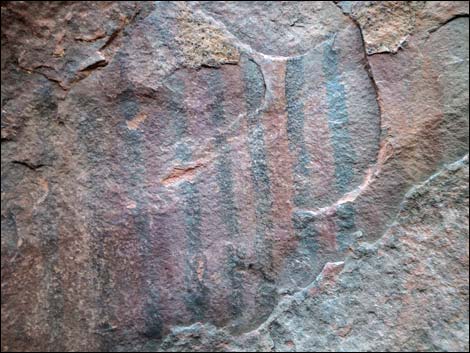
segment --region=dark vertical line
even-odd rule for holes
[[[204,320],[206,316],[209,291],[199,273],[201,266],[205,268],[207,263],[203,250],[201,239],[202,235],[201,226],[201,212],[200,193],[197,177],[194,181],[183,181],[179,186],[179,192],[183,201],[183,210],[185,226],[186,246],[186,250],[184,280],[186,289],[184,297],[185,306],[192,315],[193,321],[199,321]],[[171,82],[175,92],[172,98],[172,104],[170,108],[170,129],[172,129],[172,136],[175,146],[174,159],[179,163],[186,163],[191,161],[192,157],[191,147],[183,140],[189,135],[188,124],[184,102],[185,83],[179,78],[175,76]]]
[[[267,157],[261,109],[266,88],[262,72],[255,62],[244,57],[242,61],[244,70],[245,92],[247,107],[248,146],[251,162],[251,174],[255,197],[256,232],[255,239],[255,250],[257,258],[257,262],[253,269],[259,272],[262,276],[261,280],[257,288],[255,301],[259,317],[255,319],[255,323],[263,322],[268,317],[276,303],[276,289],[274,284],[276,277],[273,261],[273,246],[270,234],[273,229],[273,222],[271,214],[272,206],[272,196]]]
[[[144,278],[148,277],[152,278],[152,265],[155,261],[152,255],[152,247],[150,229],[150,221],[148,213],[148,200],[142,188],[145,183],[145,176],[146,172],[145,163],[141,148],[144,138],[143,133],[138,130],[128,130],[123,123],[123,128],[126,132],[125,139],[126,144],[127,160],[131,162],[126,166],[129,177],[129,197],[136,202],[136,206],[132,211],[132,215],[135,234],[139,235],[139,252],[143,259],[144,273],[142,286],[146,297],[144,310],[145,324],[145,335],[150,338],[161,338],[163,326],[159,305],[159,297],[157,289]],[[130,90],[130,102],[135,102],[135,98]],[[126,117],[127,120],[134,118],[137,112],[131,116]]]
[[[236,318],[240,317],[243,313],[243,304],[244,306],[243,293],[244,290],[243,285],[243,276],[239,269],[242,265],[242,260],[239,258],[236,247],[232,245],[227,247],[226,255],[228,259],[227,264],[227,269],[228,277],[230,281],[230,303],[231,317]]]
[[[184,201],[184,215],[186,226],[187,247],[186,262],[186,270],[185,279],[188,292],[185,297],[186,306],[192,312],[194,320],[200,321],[204,319],[207,309],[207,299],[209,292],[202,279],[198,278],[198,267],[207,265],[205,257],[201,251],[201,209],[199,191],[196,185],[186,181],[181,184],[181,191]]]
[[[128,86],[120,95],[118,98],[120,112],[125,118],[119,126],[123,136],[125,159],[128,162],[123,164],[123,168],[127,175],[127,180],[129,197],[136,202],[136,206],[131,212],[131,216],[133,220],[133,232],[138,235],[139,245],[139,254],[142,258],[143,270],[142,290],[144,303],[144,317],[145,326],[143,334],[147,337],[157,339],[162,337],[163,323],[159,306],[159,299],[158,290],[147,279],[148,277],[152,278],[152,265],[155,261],[152,257],[152,247],[150,227],[150,221],[148,211],[148,200],[143,189],[146,173],[145,160],[142,150],[142,144],[145,142],[143,133],[139,129],[131,130],[127,128],[127,122],[135,118],[140,113],[140,107],[138,99],[135,94],[133,85],[127,83],[126,78],[127,74],[123,58],[126,54],[122,54],[116,59],[120,65],[121,79],[125,81]]]
[[[311,157],[306,146],[304,134],[305,121],[303,100],[302,99],[305,82],[304,77],[304,57],[289,59],[286,64],[286,75],[285,90],[287,109],[287,133],[289,144],[289,148],[294,157],[294,191],[293,202],[295,207],[308,207],[312,200],[311,186],[309,184]],[[299,251],[302,256],[308,259],[309,263],[314,263],[318,249],[317,232],[314,224],[315,219],[306,213],[301,211],[297,211],[292,214],[292,222],[296,237],[299,241]]]
[[[141,252],[144,258],[144,267],[150,279],[157,278],[162,274],[156,273],[152,264],[160,260],[153,258],[150,221],[149,216],[146,212],[148,201],[140,187],[145,181],[145,164],[140,147],[145,136],[137,129],[132,131],[127,130],[126,138],[131,156],[129,160],[133,161],[130,173],[133,185],[137,185],[137,188],[131,189],[132,198],[137,201],[137,206],[133,211],[134,222],[136,230],[140,236]],[[187,132],[187,122],[185,118],[183,102],[183,95],[171,96],[170,117],[170,122],[174,132],[173,137],[175,141],[175,159],[184,163],[191,160],[191,149],[183,139]],[[144,283],[147,295],[144,315],[146,328],[145,335],[150,338],[157,339],[162,337],[164,326],[158,288],[151,284]],[[188,221],[188,217],[200,218],[199,203],[197,197],[198,193],[197,186],[191,183],[180,185],[180,193],[184,198],[187,230],[186,235],[191,248],[194,244],[194,237],[200,237],[199,225],[200,221],[195,223]],[[162,23],[162,19],[172,12],[175,5],[170,2],[156,2],[155,7],[156,11],[147,18],[154,27],[155,31],[155,39],[161,47],[171,47],[174,42],[174,35],[167,23]],[[185,274],[185,281],[188,289],[197,272],[193,262],[187,265],[192,274],[190,279]],[[139,113],[139,107],[132,109],[132,105],[136,105],[135,100],[132,96],[129,102],[131,113],[125,120],[133,119]],[[199,255],[201,245],[197,241],[196,251]],[[134,88],[130,87],[131,95]],[[189,256],[186,261],[191,261]],[[137,165],[134,161],[140,161]]]
[[[92,167],[87,183],[87,188],[90,192],[87,198],[87,208],[94,214],[88,223],[88,228],[90,235],[91,267],[95,274],[93,286],[98,292],[98,296],[96,304],[100,324],[98,329],[105,329],[101,325],[109,320],[109,307],[106,302],[107,294],[106,292],[109,285],[109,272],[105,262],[103,242],[104,236],[101,230],[104,229],[102,222],[104,218],[103,210],[96,205],[96,200],[105,198],[105,190],[99,172],[99,165],[105,157],[105,152],[102,144],[94,144],[89,141],[102,141],[105,137],[101,135],[104,128],[98,124],[96,113],[92,110],[87,112],[83,120],[79,122],[79,138],[81,146],[83,147],[88,164]],[[87,97],[81,97],[83,106],[93,106],[98,103]],[[100,334],[101,340],[100,349],[107,350],[108,346],[106,342],[106,337]]]
[[[193,320],[199,321],[205,319],[209,292],[203,281],[200,281],[197,273],[199,264],[206,265],[206,260],[202,251],[201,236],[201,209],[199,191],[197,180],[193,181],[185,181],[179,185],[178,193],[182,196],[184,219],[186,229],[185,233],[186,239],[186,251],[184,275],[184,280],[186,291],[183,298],[186,307],[193,317]],[[170,128],[174,131],[172,136],[175,146],[174,160],[180,163],[187,163],[191,161],[192,157],[191,147],[183,140],[188,134],[188,126],[186,114],[184,106],[184,82],[177,78],[171,83],[177,87],[170,106]],[[156,7],[158,12],[162,14],[155,18],[155,25],[157,29],[157,37],[163,46],[171,47],[174,37],[170,29],[160,23],[160,17],[173,10],[174,4],[167,2],[157,2]]]
[[[244,59],[243,62],[246,95],[246,99],[248,110],[247,116],[248,134],[248,148],[250,153],[252,182],[254,187],[255,195],[256,231],[256,238],[255,243],[258,260],[261,266],[260,270],[269,281],[274,280],[273,276],[272,259],[272,244],[270,239],[268,239],[268,234],[272,228],[272,220],[270,214],[272,206],[272,198],[264,135],[264,128],[261,119],[261,113],[258,109],[262,106],[265,89],[263,75],[256,63],[248,59]]]
[[[329,127],[332,137],[335,165],[335,178],[337,190],[341,193],[347,192],[354,177],[354,165],[356,158],[354,149],[348,129],[349,120],[346,105],[346,95],[344,86],[340,80],[340,75],[338,71],[338,56],[331,43],[327,43],[324,48],[323,63],[323,70],[326,82],[327,99],[329,108],[328,111],[328,117]]]
[[[311,196],[308,179],[311,173],[309,167],[311,161],[311,157],[307,149],[305,141],[304,132],[305,119],[304,112],[304,105],[302,99],[302,91],[304,87],[304,56],[298,58],[288,59],[286,66],[286,81],[285,85],[287,106],[287,133],[289,144],[289,148],[295,159],[294,170],[294,205],[297,207],[304,207],[308,206]]]
[[[239,224],[235,202],[233,182],[233,169],[231,152],[231,147],[227,140],[225,134],[218,131],[219,128],[224,128],[227,123],[223,107],[224,98],[223,93],[223,84],[221,78],[221,74],[219,70],[212,70],[209,77],[210,83],[210,90],[216,94],[212,107],[212,121],[215,132],[215,145],[218,157],[216,161],[217,175],[217,180],[220,192],[220,198],[223,205],[224,215],[224,221],[231,237],[239,237]]]
[[[328,111],[328,119],[332,140],[335,165],[335,178],[336,188],[340,193],[344,193],[349,190],[354,177],[354,165],[356,160],[356,156],[349,132],[349,119],[346,104],[346,95],[345,88],[341,81],[339,70],[338,57],[337,53],[333,47],[334,44],[327,43],[324,47],[323,60],[323,70],[326,82],[327,99],[329,108]],[[336,224],[338,228],[336,238],[340,251],[346,250],[349,245],[349,238],[351,233],[355,228],[354,206],[350,203],[338,207]]]
[[[211,70],[209,73],[209,89],[215,93],[215,98],[212,104],[212,123],[215,133],[215,138],[214,143],[217,153],[217,158],[215,163],[217,171],[217,181],[219,189],[219,199],[222,205],[223,219],[226,228],[230,238],[235,239],[239,238],[240,234],[240,229],[234,191],[232,153],[231,147],[224,133],[218,130],[226,127],[227,121],[223,107],[224,99],[223,93],[224,89],[220,70]],[[231,286],[230,302],[231,310],[231,315],[235,318],[242,314],[241,309],[243,305],[243,280],[241,275],[238,271],[239,260],[232,245],[227,248],[227,254],[228,260],[226,264],[226,270]]]
[[[47,294],[47,311],[48,321],[50,328],[51,341],[54,347],[53,351],[62,351],[66,348],[66,343],[63,336],[65,315],[64,310],[64,292],[61,272],[56,270],[60,267],[60,234],[58,228],[59,217],[56,190],[55,185],[51,185],[48,196],[39,210],[33,217],[40,223],[42,233],[40,239],[42,254],[44,258],[44,271],[45,281],[49,287]],[[44,119],[46,126],[40,131],[51,131],[52,128],[51,123],[52,119],[48,118],[55,115],[57,110],[57,104],[51,87],[47,86],[39,90],[40,97],[36,107]],[[40,132],[40,137],[45,147],[44,157],[49,159],[53,159],[55,154],[49,137]]]
[[[48,308],[47,310],[48,322],[50,326],[51,341],[54,347],[53,351],[62,351],[65,347],[63,332],[64,308],[64,298],[62,280],[62,276],[57,270],[60,266],[60,258],[59,233],[57,227],[57,221],[59,217],[57,210],[58,205],[55,194],[55,186],[52,186],[44,204],[47,209],[44,209],[44,214],[37,216],[42,224],[41,231],[42,231],[41,242],[42,251],[45,261],[44,267],[45,281],[50,287],[47,293],[47,300]]]

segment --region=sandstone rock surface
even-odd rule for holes
[[[12,2],[2,2],[1,228],[2,314],[2,351],[378,351],[382,350],[469,351],[468,271],[469,261],[468,231],[469,57],[468,1],[215,2]]]

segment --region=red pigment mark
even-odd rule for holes
[[[337,275],[341,272],[344,267],[344,262],[329,262],[325,264],[325,265],[322,271],[317,278],[317,282],[314,287],[309,289],[309,293],[312,297],[317,295],[322,292],[325,288],[330,287],[336,282]]]
[[[43,193],[40,198],[36,201],[36,204],[39,204],[43,202],[47,197],[49,193],[49,185],[47,180],[43,178],[40,178],[38,182],[39,185]]]
[[[345,326],[340,328],[336,330],[337,335],[341,337],[343,337],[348,336],[352,329],[352,325],[347,325]]]
[[[163,179],[162,180],[162,184],[166,186],[172,184],[185,180],[191,180],[197,173],[199,168],[203,166],[203,164],[197,164],[192,166],[186,167],[174,167],[173,169],[168,176]]]
[[[131,120],[130,119],[127,123],[127,126],[129,130],[136,130],[140,125],[140,124],[146,120],[147,116],[145,113],[141,113],[136,116],[136,117]]]
[[[327,279],[331,279],[339,273],[340,273],[344,266],[344,262],[330,262],[326,263],[323,269],[321,275],[322,273],[323,278]]]
[[[98,40],[105,37],[106,36],[106,32],[102,30],[98,30],[94,32],[94,33],[86,35],[80,36],[76,36],[75,39],[76,40],[78,41],[91,42]]]
[[[309,293],[311,297],[315,297],[316,296],[320,293],[320,289],[317,287],[311,287],[313,288],[309,289]]]
[[[204,262],[200,259],[198,260],[197,275],[199,282],[202,282],[204,273]]]
[[[126,208],[129,209],[135,209],[137,207],[137,203],[134,201],[133,200],[129,201],[126,205]]]
[[[295,347],[295,345],[293,341],[290,340],[285,342],[286,346],[289,346],[287,347],[291,348]]]

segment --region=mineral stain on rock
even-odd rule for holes
[[[22,2],[2,2],[1,199],[2,351],[468,351],[468,118],[468,2],[451,1],[219,2]]]

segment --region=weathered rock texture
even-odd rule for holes
[[[469,53],[468,2],[365,1],[361,2],[2,2],[1,64],[2,96],[1,156],[2,176],[1,244],[2,298],[2,351],[354,351],[425,350],[468,351],[469,345],[469,254],[468,235]]]

